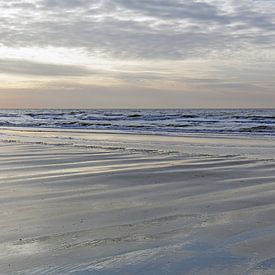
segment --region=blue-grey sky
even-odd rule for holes
[[[119,108],[166,107],[275,107],[275,0],[111,0],[0,0],[0,108],[99,108],[114,107]]]

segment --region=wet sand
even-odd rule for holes
[[[35,143],[5,142],[1,141],[0,149],[0,274],[275,274],[275,160],[260,158],[250,158],[240,155],[210,155],[169,153],[153,151],[134,151],[76,147],[68,145],[60,146]]]

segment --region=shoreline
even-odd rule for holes
[[[168,132],[147,131],[149,132],[144,131],[144,132],[120,130],[110,130],[82,128],[72,128],[66,127],[68,128],[40,127],[33,127],[25,126],[27,127],[7,126],[0,126],[0,131],[4,130],[32,132],[69,132],[78,133],[111,134],[131,135],[152,136],[177,137],[201,137],[206,136],[209,138],[226,138],[231,139],[238,138],[242,139],[242,138],[246,139],[253,138],[275,139],[275,134],[270,134],[258,132],[246,132],[232,133],[222,132],[218,133],[204,132],[178,132],[174,131]]]
[[[144,133],[139,134],[135,133],[129,133],[102,131],[71,129],[41,128],[32,128],[8,127],[6,128],[0,127],[0,140],[14,142],[40,143],[62,145],[68,145],[80,147],[110,149],[119,149],[143,151],[158,151],[164,153],[173,153],[195,155],[226,156],[224,155],[238,155],[251,158],[268,159],[275,159],[275,137],[271,136],[236,136],[204,134],[188,134],[180,136],[166,135],[157,135],[159,134],[148,135]]]

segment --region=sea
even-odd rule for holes
[[[43,128],[66,129],[86,129],[106,132],[117,132],[143,134],[180,135],[203,133],[210,134],[243,135],[262,135],[275,136],[275,109],[53,109],[42,109],[10,110],[0,110],[0,127],[22,127]]]

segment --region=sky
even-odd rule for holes
[[[275,0],[7,0],[0,0],[0,108],[226,108],[275,107]]]

